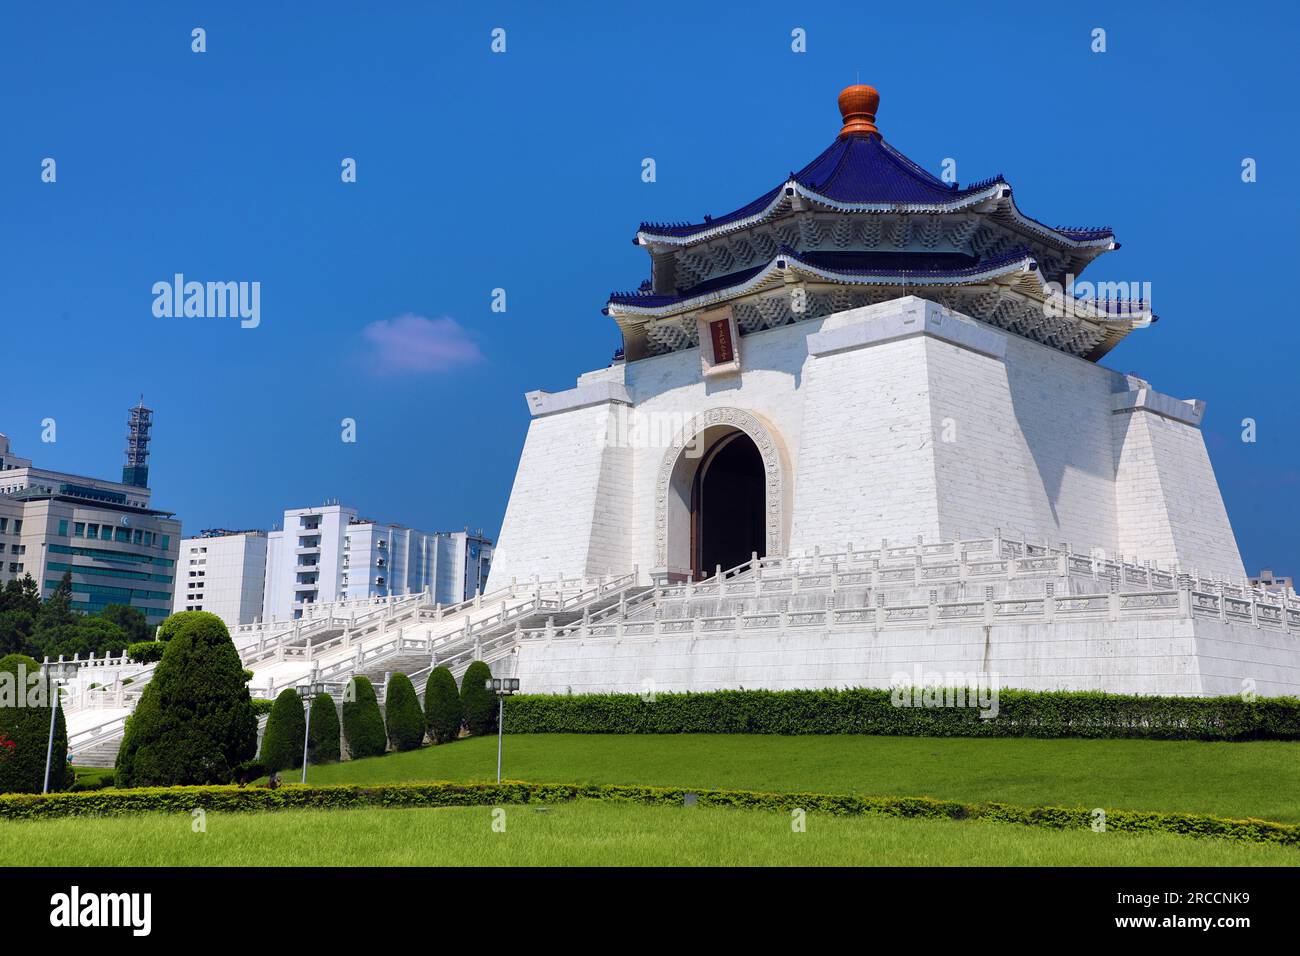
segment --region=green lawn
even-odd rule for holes
[[[504,777],[535,782],[596,783],[936,797],[958,801],[1198,812],[1233,818],[1253,817],[1283,822],[1300,822],[1300,742],[1219,743],[1129,740],[927,738],[863,736],[670,735],[518,735],[505,738]],[[381,757],[309,768],[309,783],[495,780],[496,739],[482,738]],[[298,771],[284,773],[285,780],[299,780]]]
[[[794,832],[788,814],[734,809],[661,807],[582,801],[545,808],[522,806],[504,808],[505,832],[494,832],[492,807],[433,809],[379,809],[206,815],[206,832],[194,833],[190,814],[0,822],[0,858],[10,865],[99,866],[432,865],[1007,865],[1155,866],[1300,865],[1300,853],[1288,848],[1165,835],[1043,830],[1006,824],[806,815],[806,832]]]

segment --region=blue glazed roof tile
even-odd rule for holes
[[[911,205],[933,207],[951,205],[1007,182],[1000,174],[963,188],[948,184],[919,166],[885,141],[880,135],[865,136],[842,136],[798,172],[792,173],[787,181],[732,212],[696,223],[642,223],[639,230],[653,236],[686,239],[701,233],[758,216],[776,204],[791,181],[803,190],[833,202],[849,205]],[[1025,216],[1035,225],[1075,241],[1100,240],[1114,235],[1109,228],[1055,228]]]

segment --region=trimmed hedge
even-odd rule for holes
[[[439,666],[432,671],[426,685],[424,709],[428,734],[436,745],[456,740],[462,727],[463,715],[457,684],[450,670],[444,666]]]
[[[162,641],[146,641],[129,644],[126,649],[127,657],[133,662],[143,664],[154,663],[161,660],[167,645]]]
[[[296,809],[398,808],[542,804],[584,799],[617,801],[648,805],[684,806],[688,793],[702,806],[790,812],[795,809],[844,816],[870,814],[919,819],[979,820],[1065,830],[1092,829],[1094,811],[1086,808],[1026,807],[997,803],[966,804],[923,797],[879,797],[805,792],[789,793],[600,785],[536,784],[505,782],[498,784],[399,784],[368,786],[306,786],[291,784],[275,788],[221,786],[157,788],[64,793],[0,795],[0,819],[28,820],[161,812],[257,812]],[[1150,833],[1158,832],[1300,847],[1300,826],[1253,819],[1235,820],[1206,815],[1106,809],[1107,832]]]
[[[497,701],[492,691],[486,689],[486,681],[492,678],[489,666],[481,661],[473,661],[462,677],[460,696],[464,724],[472,735],[485,735],[495,733],[497,729]]]
[[[345,690],[342,708],[342,725],[349,754],[352,759],[381,755],[387,750],[387,737],[383,718],[372,683],[366,676],[354,676],[349,682]]]
[[[405,674],[399,672],[390,675],[387,687],[385,707],[388,739],[395,751],[406,751],[417,749],[423,744],[426,730],[425,719],[414,686]]]
[[[330,694],[321,694],[312,699],[310,711],[309,746],[309,763],[314,764],[335,762],[341,759],[341,729],[336,705]]]
[[[276,698],[263,734],[262,745],[258,760],[270,773],[288,769],[298,769],[302,768],[303,750],[307,730],[303,702],[295,689],[289,688],[281,692]]]
[[[895,706],[896,690],[861,688],[842,690],[735,690],[657,695],[649,701],[636,694],[516,695],[505,710],[506,733],[682,734],[687,733],[801,735],[850,734],[911,736],[1140,738],[1237,741],[1256,740],[1300,740],[1300,697],[1258,698],[1250,702],[1237,697],[1197,698],[1106,694],[1098,692],[1000,690],[996,716],[985,718],[977,707]]]

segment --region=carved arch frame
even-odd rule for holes
[[[656,567],[668,568],[669,534],[668,512],[670,491],[674,475],[685,460],[685,450],[707,431],[716,429],[739,430],[753,441],[761,456],[765,478],[765,523],[766,555],[781,556],[785,554],[792,487],[788,457],[784,445],[767,422],[755,414],[739,408],[722,406],[702,412],[686,423],[665,452],[656,481],[655,520]]]

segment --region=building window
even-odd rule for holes
[[[74,522],[74,536],[80,537],[84,537],[85,533],[85,522]]]
[[[65,519],[60,519],[58,526],[58,535],[62,537],[68,536],[68,528],[69,522]]]

